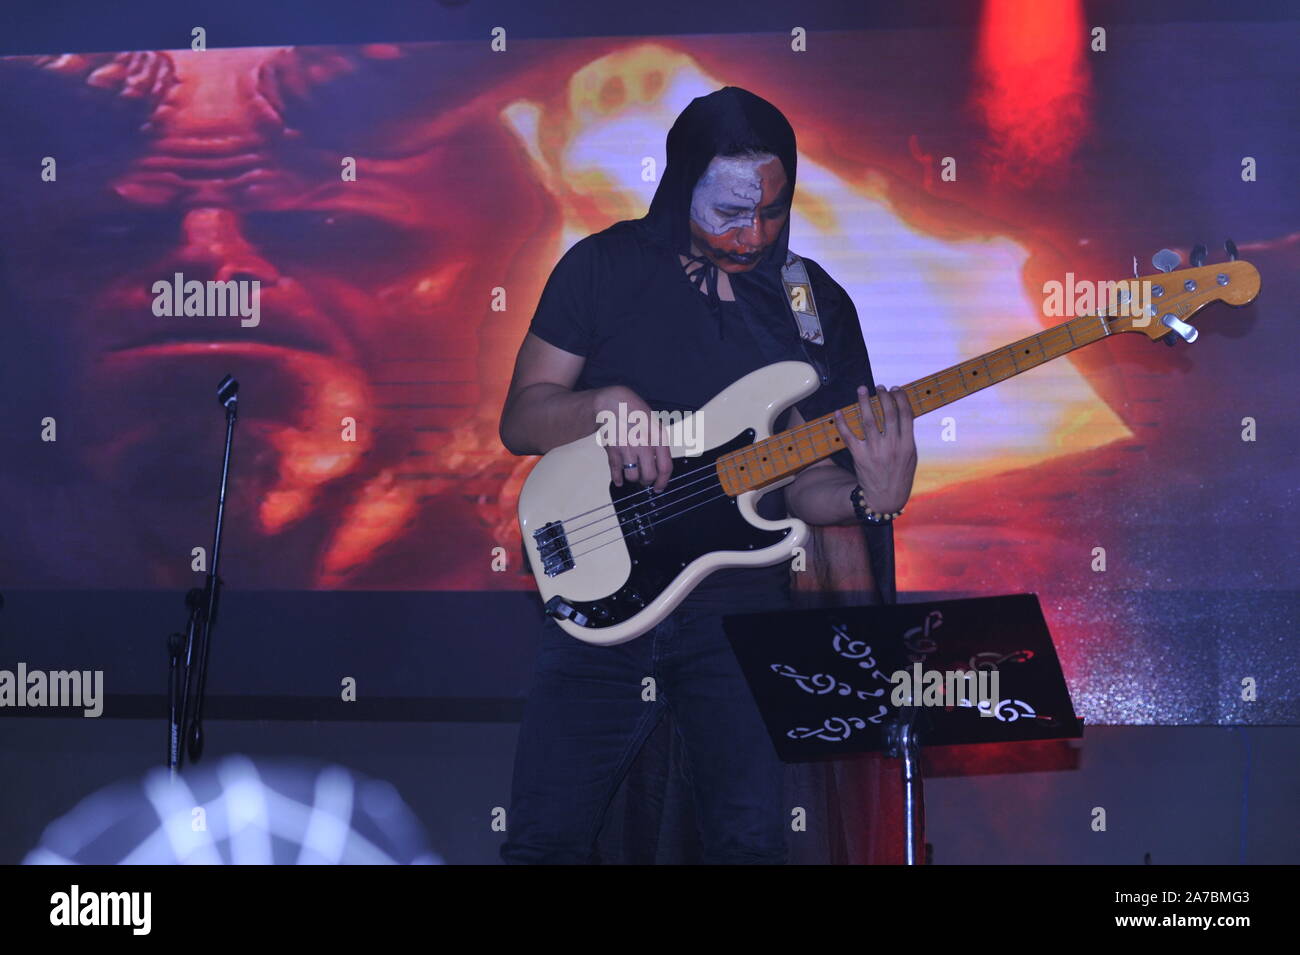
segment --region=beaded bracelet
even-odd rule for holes
[[[861,485],[857,485],[851,493],[850,497],[855,515],[860,521],[870,524],[882,524],[894,520],[902,514],[904,509],[891,513],[878,513],[874,511],[866,504],[864,491]]]

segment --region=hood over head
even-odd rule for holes
[[[796,180],[797,152],[794,130],[778,108],[747,90],[729,86],[692,100],[675,121],[668,134],[666,146],[667,161],[648,213],[636,223],[651,240],[675,254],[691,255],[690,209],[693,190],[714,157],[757,152],[770,153],[781,159],[788,181],[792,202]],[[790,220],[788,216],[777,238],[756,265],[748,271],[728,274],[741,308],[786,307],[781,272],[787,256]],[[708,261],[692,274],[692,281],[706,280],[710,307],[718,314],[716,287],[718,269]]]

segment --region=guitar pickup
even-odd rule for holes
[[[574,562],[562,521],[553,521],[545,524],[532,534],[547,577],[554,577],[574,568]]]
[[[652,493],[648,499],[634,505],[623,508],[623,513],[619,515],[619,522],[624,537],[628,542],[647,546],[653,543],[653,516],[658,504]]]

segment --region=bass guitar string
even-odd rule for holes
[[[623,513],[628,512],[628,508],[623,505],[629,505],[634,508],[634,504],[629,504],[633,500],[644,494],[649,494],[651,488],[644,491],[638,491],[637,494],[630,495],[626,498],[620,500],[619,504],[615,505],[614,503],[599,505],[575,517],[579,517],[609,508],[615,508],[614,513],[593,521],[589,521],[588,524],[581,525],[581,528],[588,528],[604,520],[608,520],[612,517],[616,518]],[[771,440],[777,438],[784,439],[779,443],[785,443],[785,439],[792,438],[796,444],[800,443],[806,439],[811,449],[815,452],[816,448],[811,435],[806,435],[807,431],[818,429],[821,420],[800,426],[765,440]],[[942,396],[944,387],[940,385],[939,381],[952,381],[953,378],[962,378],[961,365],[955,369],[945,369],[944,372],[939,372],[927,379],[921,379],[917,382],[911,383],[911,385],[904,386],[904,391],[911,399],[911,391],[920,386],[923,382],[930,381],[934,383],[939,389]],[[1050,329],[1041,333],[1040,348],[1047,340],[1047,335],[1052,334],[1055,330],[1059,335],[1061,330],[1065,330],[1065,326],[1071,323],[1066,321],[1066,325],[1058,326],[1054,329]],[[684,478],[696,473],[705,472],[710,469],[710,465],[704,465],[699,468],[695,468],[684,473],[680,477]],[[694,485],[702,481],[707,481],[708,477],[708,473],[706,476],[698,479],[689,485],[676,487],[673,492],[683,491]],[[615,525],[615,528],[610,528],[581,539],[581,541],[588,541],[604,533],[608,533],[608,530],[613,530],[619,525]],[[986,356],[981,359],[975,359],[983,362],[985,370],[992,376],[992,372],[988,368],[988,361]],[[1074,347],[1078,347],[1080,343],[1076,342],[1072,333],[1069,340]],[[1018,343],[1013,343],[1005,349],[1009,351],[1013,348],[1018,347]],[[660,495],[660,499],[667,499],[667,491]],[[987,379],[989,383],[996,383],[991,376]],[[672,483],[677,478],[669,478],[667,483]],[[714,464],[711,469],[718,470],[718,465]],[[1014,356],[1010,363],[1015,364]],[[852,413],[853,409],[851,406],[848,413]],[[727,464],[728,468],[732,468],[733,465]],[[1083,344],[1088,344],[1092,342],[1083,342]],[[567,520],[573,520],[573,518],[567,518]],[[663,520],[669,520],[669,518],[663,518]],[[962,363],[966,365],[972,363]],[[971,394],[968,390],[966,394]],[[752,448],[758,446],[748,446]],[[1052,356],[1056,358],[1061,356]],[[1090,339],[1093,340],[1101,340],[1099,339]]]
[[[699,507],[717,500],[721,497],[727,497],[724,491],[724,494],[703,500],[672,515],[653,522],[651,526],[657,526],[691,511]],[[580,557],[584,557],[608,545],[623,540],[617,537],[589,549],[579,554],[573,556],[574,561]]]
[[[610,508],[614,508],[613,513],[597,519],[579,527],[573,530],[584,529],[602,521],[617,517],[636,505],[632,503],[637,498],[650,493],[652,489],[648,488],[622,499],[618,502],[598,506],[568,518],[563,519],[561,523],[573,520],[586,515]],[[786,443],[787,439],[794,441],[796,445],[803,441],[807,441],[810,449],[815,453],[817,449],[813,441],[813,436],[807,433],[821,428],[823,418],[819,420],[765,439],[765,441],[771,441],[777,438],[781,438],[781,443]],[[903,387],[903,391],[911,399],[911,391],[918,388],[922,383],[931,382],[938,388],[943,398],[943,382],[963,379],[962,366],[956,366],[951,369],[946,369],[926,379],[922,379]],[[1047,330],[1039,335],[1039,345],[1045,354],[1046,350],[1041,347],[1047,342],[1047,336],[1055,334],[1059,337],[1060,332],[1066,331],[1072,345],[1078,348],[1080,343],[1076,341],[1067,326],[1081,319],[1077,318],[1052,329]],[[668,484],[701,472],[718,471],[717,462],[699,467],[670,478]],[[680,485],[669,492],[665,489],[659,496],[659,500],[666,500],[670,493],[677,493],[685,490],[703,481],[707,481],[712,476],[706,473],[701,477],[687,485]],[[982,356],[962,365],[969,365],[976,361],[982,362],[990,375],[988,383],[996,383],[991,376],[992,372],[988,368],[987,360],[989,356]],[[1020,346],[1020,342],[1007,346],[1001,351],[1009,351]],[[1101,339],[1092,339],[1081,344],[1087,344]],[[1016,367],[1014,356],[1010,356],[1013,366]],[[1019,372],[1018,366],[1016,372],[1006,377],[1012,377]],[[851,405],[848,413],[852,413],[853,409]],[[751,445],[747,447],[754,448],[758,445]],[[1091,316],[1087,318],[1094,318],[1100,316]],[[590,536],[582,540],[590,540]],[[725,465],[730,468],[735,465]],[[995,352],[989,355],[994,356]]]
[[[595,532],[584,537],[569,543],[569,547],[572,548],[580,544],[585,543],[612,531],[621,529],[622,525],[621,521],[612,526]],[[704,487],[683,498],[679,498],[673,502],[673,505],[678,505],[697,497],[701,494],[707,493],[719,486],[711,486],[706,482]],[[665,518],[647,517],[645,521],[648,527],[655,527],[659,521],[671,519],[675,514]],[[706,499],[703,503],[709,501],[718,499],[717,496]],[[725,492],[722,492],[721,497],[728,497]],[[693,505],[688,510],[698,505]]]
[[[673,519],[708,503],[728,497],[725,491],[720,494],[707,498],[679,511],[664,516],[648,517],[644,520],[648,528],[652,528]],[[588,535],[568,544],[571,548],[595,539],[613,531],[622,529],[622,521],[617,521],[614,525]],[[679,494],[677,500],[671,501],[673,505],[681,504],[711,490],[706,480],[702,479],[691,483],[693,485],[705,482],[706,486],[683,498]],[[579,554],[572,555],[573,560],[587,555],[602,547],[621,539],[617,536],[607,541]],[[589,527],[609,519],[605,516],[580,527]],[[624,513],[630,508],[625,508],[616,511],[614,516]],[[812,437],[808,437],[810,447],[815,453],[816,447],[811,443]],[[666,499],[666,494],[655,500],[661,501]],[[803,439],[795,439],[796,446]],[[700,468],[695,470],[704,470],[707,468]],[[679,487],[678,492],[685,489]],[[785,432],[789,434],[794,432]]]
[[[564,529],[567,535],[621,516],[639,505],[631,502],[650,493],[651,489],[647,488],[609,504],[599,506],[569,518],[563,519],[562,524],[586,515],[613,507],[613,513],[599,517],[582,525]],[[666,506],[670,503],[680,503],[683,492],[702,483],[706,484],[717,477],[717,463],[712,462],[670,478],[668,484],[691,475],[709,471],[690,483],[660,493],[651,499],[658,505]],[[800,434],[794,438],[795,446],[807,441],[808,449],[816,453],[816,446],[811,435]],[[798,429],[793,429],[775,437],[785,437],[810,430],[815,425],[805,425]],[[611,527],[573,542],[571,547],[615,528]],[[685,497],[688,499],[697,496],[698,491]],[[669,500],[675,496],[679,500]]]

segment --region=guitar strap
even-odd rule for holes
[[[829,366],[822,349],[825,345],[825,339],[810,279],[805,265],[795,253],[788,251],[782,274],[786,295],[805,354],[818,372],[823,384],[829,382]],[[864,537],[878,601],[883,604],[896,603],[896,587],[892,523],[881,525],[863,526]]]
[[[788,252],[785,264],[782,268],[782,278],[785,286],[787,299],[796,323],[796,328],[802,340],[821,346],[825,341],[811,285],[805,265],[799,257],[792,252]]]
[[[781,271],[786,293],[786,300],[791,310],[802,350],[805,356],[818,372],[822,385],[828,384],[830,377],[829,363],[824,354],[825,338],[808,272],[802,260],[795,253],[788,251],[786,261]]]

